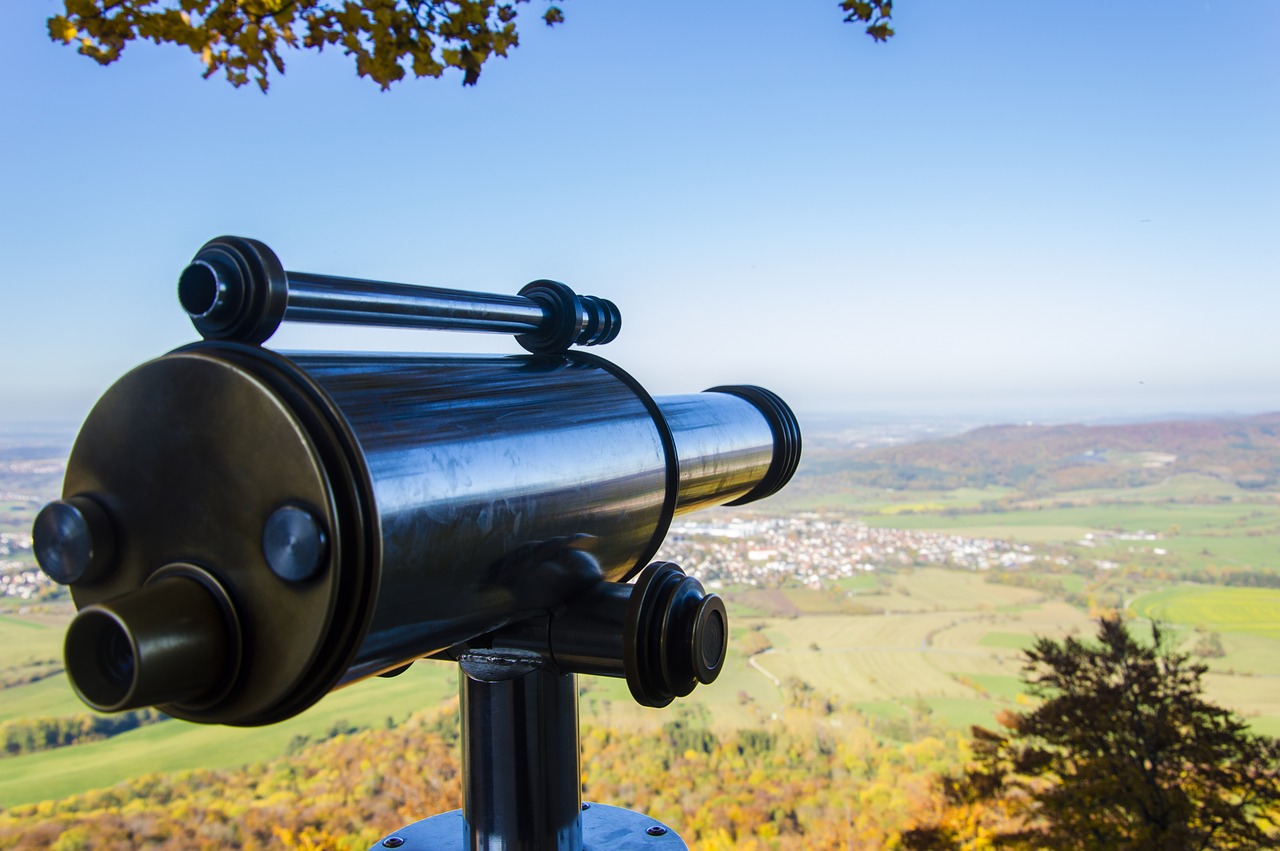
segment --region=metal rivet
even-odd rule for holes
[[[397,848],[402,846],[406,843],[403,838],[396,836],[387,837],[381,844],[385,847],[390,848]]]
[[[323,565],[327,556],[327,536],[323,527],[313,514],[298,506],[286,505],[274,510],[264,525],[262,543],[264,556],[272,571],[282,579],[292,582],[304,581],[313,577]]]
[[[667,829],[659,825],[655,825],[647,828],[646,833],[651,836],[662,836],[667,833]]]

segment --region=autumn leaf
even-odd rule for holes
[[[78,52],[104,65],[117,61],[129,43],[140,40],[185,47],[198,57],[205,78],[221,72],[234,87],[254,81],[262,92],[268,91],[271,71],[283,75],[286,66],[284,52],[294,49],[323,50],[326,45],[338,45],[354,61],[357,75],[369,78],[384,90],[410,73],[415,77],[440,77],[448,69],[460,70],[464,87],[477,84],[483,66],[495,56],[504,57],[518,44],[517,5],[547,0],[451,0],[442,3],[417,0],[63,0],[65,13],[47,19],[49,37],[56,42],[78,45]],[[845,21],[867,22],[866,32],[875,41],[886,41],[894,33],[888,24],[892,9],[892,0],[842,0]],[[566,19],[560,5],[547,5],[540,16],[547,26],[561,25]]]

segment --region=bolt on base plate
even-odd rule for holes
[[[592,803],[582,805],[582,851],[687,851],[687,846],[675,831],[658,821],[640,813],[612,806]],[[405,851],[469,851],[462,809],[458,809],[422,820],[390,833],[369,850],[401,849]],[[546,851],[579,851],[568,847],[561,849],[546,849]]]

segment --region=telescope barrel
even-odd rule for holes
[[[801,440],[798,423],[782,399],[762,387],[742,385],[717,387],[703,393],[658,398],[658,404],[675,440],[680,469],[679,498],[675,512],[679,515],[709,507],[750,503],[776,493],[791,477],[800,462]],[[759,470],[766,469],[770,472],[761,478]]]
[[[282,354],[237,343],[205,341],[137,367],[104,394],[85,422],[68,463],[63,501],[38,518],[37,557],[68,579],[77,605],[89,612],[161,587],[157,579],[185,564],[203,572],[229,603],[228,637],[196,643],[240,648],[236,665],[227,651],[215,653],[234,681],[225,692],[212,688],[220,673],[168,694],[142,686],[96,703],[116,709],[159,702],[167,713],[192,720],[239,724],[271,723],[301,711],[338,685],[378,674],[560,606],[601,580],[625,582],[651,561],[676,513],[763,498],[786,483],[799,460],[800,434],[794,415],[775,395],[759,388],[739,387],[654,399],[617,366],[589,354],[522,356]],[[120,612],[115,618],[133,650],[140,683],[159,682],[144,646],[182,645],[193,629],[179,605],[165,622]],[[557,539],[590,549],[590,570],[575,560],[530,559],[529,549]],[[68,642],[69,672],[84,694],[92,690],[89,641]],[[202,614],[199,629],[217,631],[214,619]]]
[[[333,276],[284,270],[279,258],[263,243],[242,237],[220,237],[205,244],[180,275],[178,285],[179,301],[204,339],[262,343],[272,335],[282,321],[441,329],[513,334],[524,348],[535,353],[563,352],[574,345],[600,345],[612,341],[621,329],[621,316],[616,306],[606,299],[578,295],[562,283],[540,279],[525,286],[518,295],[491,294]]]

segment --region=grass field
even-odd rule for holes
[[[64,674],[59,674],[19,687],[6,689],[0,693],[0,722],[22,718],[55,717],[87,712],[88,708],[77,699]]]
[[[280,756],[296,736],[323,737],[335,726],[369,727],[402,720],[415,710],[436,704],[456,691],[457,668],[450,663],[420,662],[398,678],[369,680],[332,693],[315,706],[293,719],[267,727],[245,728],[199,725],[173,720],[141,728],[105,740],[0,760],[0,807],[61,797],[108,785],[148,772],[231,767]],[[6,712],[12,698],[33,717],[87,711],[71,692],[63,676],[2,693]]]
[[[1262,508],[1248,504],[1193,504],[1151,503],[1101,504],[1016,511],[947,515],[897,515],[879,518],[867,518],[869,523],[905,528],[968,528],[977,525],[997,526],[1001,528],[1058,527],[1124,531],[1165,531],[1176,525],[1183,532],[1218,529],[1247,531],[1251,528],[1270,528],[1280,521],[1280,506]]]
[[[1032,636],[1023,633],[997,632],[987,632],[980,640],[979,644],[984,647],[998,648],[1019,651],[1025,650],[1035,642]]]
[[[53,623],[41,623],[30,618],[21,618],[10,615],[0,615],[0,670],[15,667],[31,661],[44,660],[62,660],[62,642],[67,618]]]
[[[1144,595],[1133,601],[1132,609],[1145,618],[1180,624],[1193,625],[1224,632],[1243,632],[1269,638],[1280,638],[1280,590],[1249,588],[1206,588],[1202,586],[1180,586]]]

